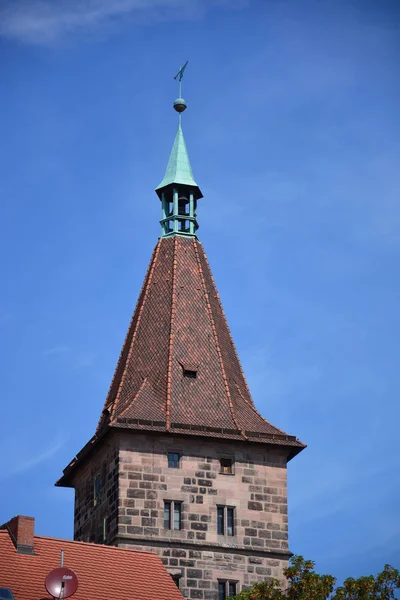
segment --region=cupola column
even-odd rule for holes
[[[168,206],[166,201],[165,194],[163,191],[161,196],[162,210],[162,221],[163,221],[167,218],[168,214]]]
[[[179,213],[178,206],[178,191],[175,187],[173,190],[173,218],[174,216],[173,229],[176,234],[178,231],[178,218],[177,218]]]
[[[195,201],[193,192],[191,191],[189,195],[189,213],[190,219],[189,224],[190,230],[190,234],[193,235],[195,234],[195,230],[197,229],[196,224],[194,219],[195,217]]]

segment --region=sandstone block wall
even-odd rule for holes
[[[237,582],[237,590],[269,577],[281,578],[289,556],[288,543],[286,460],[284,452],[278,448],[266,448],[258,444],[236,443],[210,439],[174,437],[170,435],[153,435],[129,432],[116,435],[93,456],[81,470],[76,480],[75,525],[75,539],[102,542],[103,521],[106,516],[110,519],[110,532],[108,542],[122,547],[157,552],[171,575],[179,577],[180,587],[185,597],[208,600],[217,600],[219,580]],[[217,506],[229,506],[235,509],[234,537],[217,534]],[[181,502],[181,530],[164,529],[164,500]],[[102,480],[101,502],[95,507],[93,501],[93,477],[98,472],[105,474]],[[233,474],[221,474],[220,458],[231,458],[233,462]],[[168,468],[168,452],[177,452],[181,456],[179,469]]]
[[[180,586],[187,597],[209,599],[216,598],[219,578],[238,582],[238,589],[270,576],[282,578],[282,568],[287,565],[288,550],[287,497],[286,462],[284,453],[278,449],[267,450],[255,444],[235,444],[218,440],[182,439],[165,436],[156,437],[136,434],[122,436],[120,445],[118,545],[138,547],[158,552],[167,568],[172,574],[181,575]],[[166,500],[182,502],[182,530],[164,530],[163,507]],[[232,506],[235,511],[235,536],[217,535],[217,506]],[[167,452],[178,452],[181,457],[179,469],[168,468]],[[221,474],[220,458],[231,458],[233,462],[233,474]]]

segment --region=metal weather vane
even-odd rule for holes
[[[178,99],[175,100],[174,104],[174,108],[179,114],[179,123],[181,118],[181,114],[187,107],[185,100],[182,97],[182,81],[183,75],[188,63],[188,61],[187,60],[183,67],[180,68],[180,69],[174,78],[176,80],[178,80],[179,84],[179,95]]]
[[[181,83],[185,69],[186,69],[188,62],[187,60],[183,67],[181,67],[174,79],[179,81],[179,96],[181,96],[181,89],[182,84]]]

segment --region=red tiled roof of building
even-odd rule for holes
[[[4,528],[0,533],[0,587],[10,588],[16,600],[37,600],[50,597],[45,588],[45,577],[54,569],[60,566],[61,549],[64,551],[64,566],[75,572],[79,580],[78,591],[70,598],[77,600],[124,600],[131,598],[138,600],[182,600],[182,595],[156,554],[123,549],[109,546],[38,536],[34,536],[34,554],[18,553],[8,531]]]
[[[196,238],[172,237],[160,238],[155,248],[123,346],[95,436],[88,445],[87,450],[108,428],[118,428],[177,433],[186,435],[209,436],[287,446],[289,459],[302,450],[306,445],[274,426],[261,416],[256,409],[250,394],[203,247]],[[77,461],[73,461],[65,471],[72,469]]]

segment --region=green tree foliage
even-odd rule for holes
[[[320,575],[314,571],[315,563],[300,556],[293,556],[290,562],[290,566],[283,571],[287,582],[283,590],[278,580],[272,579],[253,585],[250,589],[244,589],[236,596],[236,600],[396,600],[395,592],[396,588],[400,588],[400,572],[387,564],[382,571],[376,576],[364,576],[357,579],[350,578],[346,579],[342,586],[335,588],[336,579],[330,575]]]

